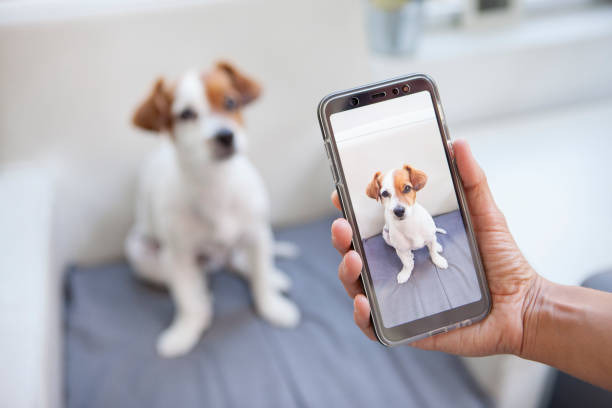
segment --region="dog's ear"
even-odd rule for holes
[[[412,186],[415,191],[422,189],[425,185],[427,181],[427,175],[422,171],[412,167],[408,165],[404,165],[404,169],[408,172]]]
[[[376,172],[373,177],[371,181],[368,185],[366,189],[366,195],[369,197],[378,201],[380,199],[381,181],[381,172]]]
[[[240,103],[241,106],[248,104],[258,98],[261,93],[261,87],[257,82],[244,74],[231,63],[225,61],[221,61],[217,63],[216,67],[224,72],[228,75],[233,86],[239,94],[241,98]]]
[[[167,88],[164,82],[163,78],[159,78],[154,84],[152,90],[149,95],[136,110],[132,118],[133,125],[146,130],[158,132],[169,130],[171,126],[171,116],[172,94]]]

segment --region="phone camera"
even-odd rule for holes
[[[359,103],[359,99],[356,97],[352,97],[350,100],[350,104],[353,106],[357,106]]]
[[[402,91],[405,93],[408,93],[410,91],[410,87],[409,85],[405,85],[402,87]]]
[[[399,94],[399,90],[398,88],[394,88],[393,87],[392,92],[394,95],[398,95]]]

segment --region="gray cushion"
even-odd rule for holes
[[[612,271],[605,272],[601,272],[593,275],[588,278],[583,282],[582,286],[599,290],[608,292],[612,292]]]
[[[440,353],[422,351],[407,347],[389,349],[366,339],[353,324],[352,305],[336,277],[339,258],[329,243],[330,218],[296,228],[280,231],[276,236],[299,244],[302,252],[297,260],[278,260],[278,266],[290,274],[295,284],[290,294],[302,310],[303,320],[296,330],[284,330],[269,326],[254,314],[247,285],[238,277],[225,273],[214,274],[211,279],[215,300],[215,320],[195,349],[188,355],[175,359],[162,359],[155,354],[156,337],[171,321],[173,306],[166,292],[145,285],[133,278],[129,268],[123,261],[97,267],[74,267],[67,276],[65,318],[66,394],[68,407],[253,407],[302,407],[307,406],[366,407],[454,406],[477,407],[490,405],[488,398],[483,394],[458,358]]]
[[[414,256],[414,268],[410,279],[401,285],[397,283],[396,275],[402,268],[402,264],[393,247],[386,244],[380,234],[365,240],[364,247],[385,327],[391,327],[477,301],[481,297],[476,274],[473,265],[469,247],[459,210],[434,217],[437,227],[445,229],[447,234],[438,233],[437,238],[443,249],[442,255],[447,259],[449,265],[448,269],[439,269],[431,261],[426,247],[413,252]]]

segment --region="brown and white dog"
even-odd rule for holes
[[[145,130],[168,133],[143,169],[138,193],[135,223],[125,243],[127,256],[138,277],[167,287],[176,306],[175,316],[170,326],[159,337],[157,347],[159,354],[167,357],[178,356],[192,349],[212,320],[212,298],[200,260],[206,258],[204,270],[223,264],[229,265],[249,280],[256,310],[264,319],[277,326],[292,327],[298,324],[300,316],[297,306],[281,293],[291,286],[288,277],[274,266],[274,252],[292,252],[292,246],[275,244],[269,222],[269,206],[267,194],[259,174],[244,154],[246,140],[240,110],[259,96],[260,86],[229,63],[219,62],[209,72],[202,74],[195,71],[187,72],[171,87],[162,79],[157,80],[150,94],[137,109],[133,117],[133,124]]]
[[[399,284],[405,283],[410,277],[414,266],[414,256],[412,252],[427,245],[432,262],[438,267],[444,269],[448,267],[448,261],[439,254],[443,249],[437,241],[436,232],[447,233],[443,229],[437,228],[432,217],[425,208],[416,202],[416,192],[422,189],[427,181],[427,175],[422,171],[405,164],[402,168],[390,170],[384,175],[377,171],[366,189],[366,195],[383,203],[385,224],[382,235],[386,243],[394,248],[403,265],[403,267],[396,277]]]

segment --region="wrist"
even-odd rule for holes
[[[527,291],[524,300],[522,312],[522,318],[523,326],[521,347],[515,354],[522,358],[533,360],[536,354],[537,346],[543,323],[546,319],[550,308],[551,301],[551,297],[555,284],[536,274],[531,286]]]

